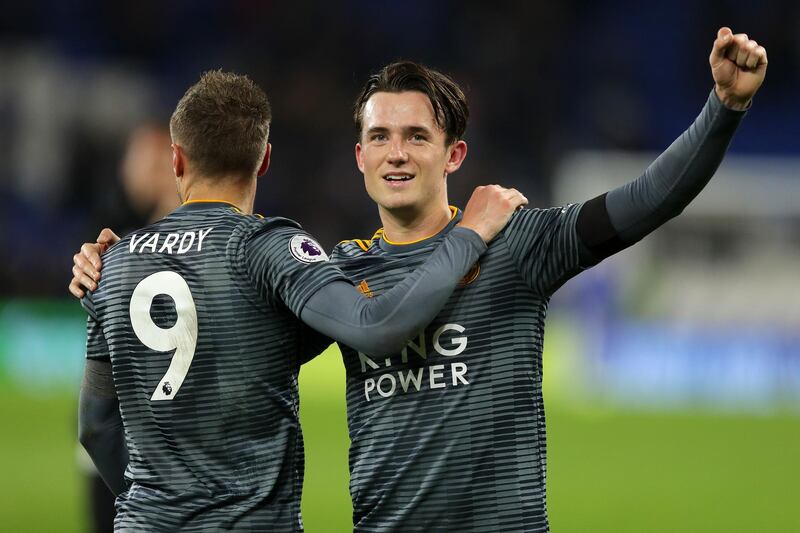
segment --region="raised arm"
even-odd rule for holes
[[[699,193],[712,177],[723,158],[729,144],[754,95],[763,82],[767,66],[766,50],[744,34],[733,35],[729,27],[720,28],[709,58],[715,86],[700,114],[691,126],[635,180],[585,203],[582,207],[577,220],[576,230],[584,248],[581,254],[581,265],[589,266],[633,244],[681,212]]]

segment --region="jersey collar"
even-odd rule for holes
[[[241,210],[235,205],[229,202],[221,200],[191,200],[183,203],[175,212],[182,212],[202,210],[224,207],[232,208],[241,214]]]
[[[387,252],[394,253],[405,252],[415,250],[426,247],[431,243],[440,239],[450,231],[462,219],[462,212],[457,207],[449,206],[452,214],[450,221],[444,228],[434,235],[419,240],[406,243],[400,243],[388,241],[383,234],[383,228],[380,228],[375,234],[373,239],[377,239],[381,249]]]

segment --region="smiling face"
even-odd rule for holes
[[[355,150],[358,168],[364,175],[366,189],[371,198],[378,204],[381,215],[392,214],[407,219],[411,217],[424,217],[448,207],[446,176],[459,168],[467,152],[467,144],[460,139],[446,145],[446,134],[437,123],[431,102],[425,94],[415,91],[398,92],[375,92],[364,105],[360,142],[356,144]]]

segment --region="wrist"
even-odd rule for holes
[[[484,249],[488,244],[488,239],[479,230],[468,225],[462,223],[458,223],[454,228],[454,233],[459,233],[472,242],[477,245],[479,240]]]
[[[715,84],[715,92],[721,103],[726,107],[732,110],[741,111],[747,110],[750,106],[752,102],[752,97],[745,98],[737,97],[731,94],[727,91],[723,89],[717,84]]]

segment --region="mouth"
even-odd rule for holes
[[[384,181],[393,184],[398,184],[406,182],[413,180],[415,176],[410,174],[404,173],[394,173],[382,176]]]

